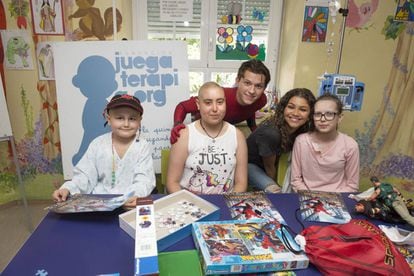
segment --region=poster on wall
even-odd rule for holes
[[[54,68],[54,60],[52,47],[50,43],[46,42],[39,42],[37,45],[36,51],[37,63],[39,75],[39,80],[53,80],[55,79]]]
[[[394,19],[397,21],[414,21],[414,2],[412,1],[403,0],[399,0],[397,6]]]
[[[309,0],[305,2],[304,16],[304,20],[302,34],[302,42],[325,42],[326,38],[328,20],[329,10],[328,5],[328,1],[314,0]]]
[[[110,131],[110,127],[104,127],[105,120],[102,114],[107,103],[113,95],[123,93],[133,95],[141,101],[144,111],[140,134],[140,139],[145,137],[152,147],[155,171],[160,173],[161,150],[170,147],[169,137],[173,121],[174,109],[178,103],[188,98],[189,94],[188,71],[188,60],[185,42],[177,41],[90,41],[86,42],[57,42],[52,45],[55,62],[55,73],[62,154],[62,159],[64,178],[69,180],[72,176],[73,165],[77,163],[83,155],[91,141],[96,137]]]
[[[30,0],[33,23],[33,30],[34,34],[41,35],[64,35],[63,12],[62,4],[62,0]]]
[[[5,66],[7,69],[24,70],[33,70],[33,58],[31,53],[30,44],[30,36],[28,31],[18,30],[1,30],[2,41],[4,49],[5,62]]]
[[[218,7],[217,12],[221,22],[216,27],[216,51],[215,56],[216,60],[245,60],[254,59],[266,61],[266,49],[267,45],[261,36],[268,31],[269,21],[270,2],[262,6],[252,1],[251,3],[244,3],[233,1],[222,1],[226,8]],[[246,11],[252,9],[251,13]]]
[[[193,20],[193,0],[160,0],[160,21],[181,21],[179,22],[189,21]]]

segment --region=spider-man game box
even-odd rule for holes
[[[193,223],[193,237],[201,260],[201,264],[206,275],[218,274],[252,273],[291,270],[302,269],[308,268],[309,260],[304,253],[295,254],[293,251],[298,251],[299,247],[286,229],[282,228],[280,224],[275,220],[271,221],[259,219],[257,220],[244,220],[222,221],[199,222]]]

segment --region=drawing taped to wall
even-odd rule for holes
[[[304,17],[303,29],[302,34],[302,42],[325,42],[326,36],[328,17],[329,8],[322,6],[305,6]]]
[[[31,9],[33,21],[33,33],[40,35],[64,35],[63,12],[61,0],[31,0]]]
[[[33,60],[29,43],[30,39],[29,33],[26,31],[15,31],[1,30],[2,41],[4,46],[5,63],[5,67],[9,69],[26,70],[33,70]]]
[[[36,53],[38,66],[39,76],[39,80],[54,80],[54,63],[53,52],[51,44],[46,42],[39,42],[37,45]]]

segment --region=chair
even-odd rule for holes
[[[161,180],[162,190],[161,192],[165,193],[166,191],[167,173],[169,157],[170,153],[170,149],[168,148],[166,149],[162,149],[161,152]]]

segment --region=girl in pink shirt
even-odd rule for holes
[[[324,94],[318,98],[315,104],[313,118],[315,130],[307,133],[302,134],[296,138],[292,154],[292,164],[291,185],[295,191],[302,190],[312,190],[332,192],[357,192],[359,187],[359,150],[358,145],[354,139],[349,136],[338,131],[338,126],[343,117],[342,111],[343,105],[337,96],[330,94]]]

